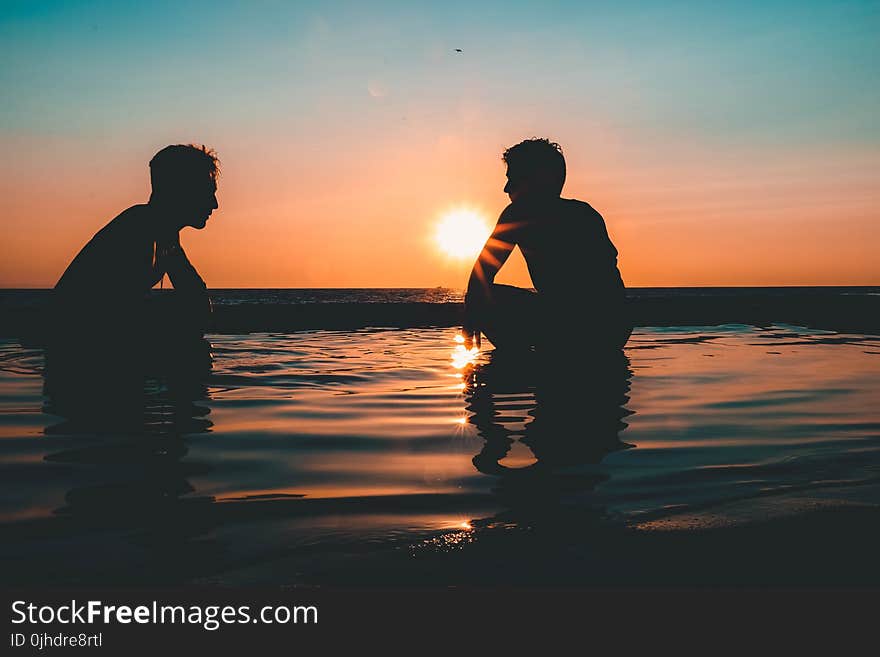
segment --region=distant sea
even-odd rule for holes
[[[209,290],[215,305],[265,304],[282,304],[361,303],[365,304],[384,303],[461,303],[464,299],[464,289],[436,287],[428,288],[218,288]],[[757,295],[768,295],[784,297],[813,296],[817,294],[839,296],[880,296],[880,286],[773,286],[767,287],[635,287],[626,289],[628,296],[633,299],[672,297],[725,297],[733,299]],[[46,289],[0,289],[0,310],[21,308],[42,304],[51,291]]]
[[[317,288],[217,289],[211,290],[212,298],[217,305],[232,305],[250,303],[292,304],[313,303],[459,303],[464,301],[464,289],[436,287],[432,288]],[[880,296],[880,286],[864,287],[846,287],[804,286],[800,287],[664,287],[632,288],[627,289],[628,296],[635,298],[651,298],[671,296],[686,297],[701,296],[706,297],[723,296],[732,298],[753,295],[757,293],[785,296],[798,295],[809,295],[820,293],[842,295],[863,295]]]
[[[214,310],[211,331],[223,333],[235,333],[376,327],[461,326],[464,292],[459,288],[342,288],[210,289]],[[803,286],[799,287],[677,287],[627,288],[630,316],[635,326],[697,326],[736,323],[758,325],[782,323],[826,329],[874,333],[880,332],[880,286]],[[51,298],[51,290],[41,289],[0,289],[0,335],[25,338],[32,343],[39,343],[48,323],[43,312]],[[576,313],[589,306],[588,292],[582,299],[572,298],[572,309]],[[151,291],[154,296],[172,293],[168,289]]]

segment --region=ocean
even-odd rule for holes
[[[464,347],[454,322],[461,291],[433,290],[216,290],[215,308],[342,307],[349,324],[372,320],[369,307],[397,307],[391,325],[240,331],[229,325],[208,335],[214,364],[197,392],[183,400],[166,381],[148,379],[142,389],[143,415],[137,426],[95,428],[55,414],[43,387],[44,349],[7,322],[0,338],[0,555],[8,584],[359,586],[500,585],[792,584],[878,585],[876,511],[880,502],[880,335],[778,321],[674,324],[637,326],[620,357],[599,363],[579,356],[578,331],[561,325],[552,351],[504,355],[485,340],[479,350]],[[776,297],[781,308],[796,298],[853,297],[873,304],[878,288],[776,290],[634,290],[648,300],[709,298],[714,307],[737,307],[737,300]],[[2,291],[0,306],[14,314],[40,308],[45,291]],[[404,316],[424,303],[451,309],[432,326],[421,313],[409,327]],[[756,545],[763,546],[748,566],[736,561]]]

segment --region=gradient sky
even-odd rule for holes
[[[81,245],[115,214],[149,197],[148,161],[164,144],[186,142],[208,143],[221,157],[220,207],[203,232],[183,231],[183,244],[211,287],[463,287],[471,265],[440,255],[431,235],[443,211],[462,204],[477,208],[493,221],[506,204],[501,150],[527,136],[547,136],[563,144],[570,172],[564,195],[588,201],[602,213],[619,252],[622,275],[629,286],[880,284],[880,41],[880,2],[433,2],[77,2],[0,3],[0,217],[3,227],[0,287],[52,286]],[[513,262],[498,281],[528,284],[521,262]]]

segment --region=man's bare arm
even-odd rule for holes
[[[168,275],[175,290],[183,294],[197,296],[207,296],[206,284],[188,259],[178,241],[158,245],[160,266]]]
[[[492,233],[483,247],[472,269],[468,284],[466,302],[475,303],[480,299],[486,299],[496,275],[508,258],[517,242],[515,235],[517,226],[515,222],[509,221],[509,211],[505,210],[500,217]]]

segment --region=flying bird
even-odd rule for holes
[[[457,49],[456,47],[455,52],[462,53],[462,49],[458,48]]]

